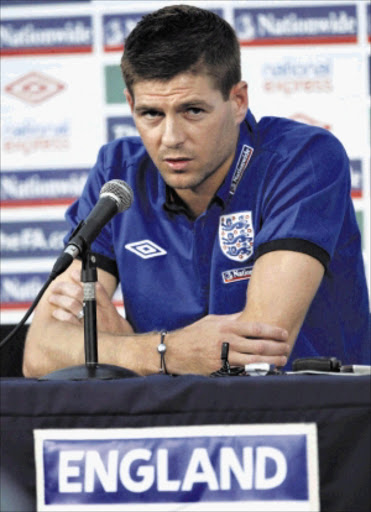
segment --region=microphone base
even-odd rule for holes
[[[104,364],[98,364],[89,366],[87,365],[73,366],[61,369],[41,377],[37,380],[87,380],[92,379],[105,380],[109,380],[133,377],[139,377],[139,375],[133,371],[122,367]]]

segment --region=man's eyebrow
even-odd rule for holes
[[[189,100],[185,102],[180,105],[181,108],[199,107],[206,108],[211,108],[211,106],[207,101],[199,99],[194,99],[196,100]]]
[[[156,107],[154,106],[141,105],[137,105],[139,106],[135,106],[134,109],[136,113],[140,113],[150,111],[156,111],[160,110]]]
[[[180,104],[185,106],[190,105],[196,105],[194,104],[201,105],[205,105],[205,106],[209,104],[205,99],[194,97],[196,98],[190,98]]]
[[[212,107],[207,101],[200,99],[191,99],[177,105],[177,109],[181,110],[194,107],[200,108],[211,109]],[[155,105],[138,104],[140,105],[135,106],[134,109],[137,114],[142,114],[140,113],[151,111],[156,111],[161,112],[163,109]]]

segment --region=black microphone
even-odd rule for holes
[[[133,192],[130,186],[123,180],[114,179],[104,184],[101,189],[99,199],[95,206],[86,219],[80,224],[72,235],[67,246],[58,258],[52,269],[50,276],[54,279],[68,268],[74,259],[84,251],[95,239],[99,234],[103,228],[116,214],[128,209],[131,205],[133,201]]]

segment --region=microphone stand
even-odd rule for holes
[[[83,283],[84,295],[83,309],[84,313],[84,336],[85,364],[83,365],[69,367],[53,372],[40,378],[39,380],[74,380],[101,379],[105,380],[140,376],[132,371],[123,367],[98,363],[97,332],[96,289],[97,276],[96,263],[96,258],[90,251],[90,247],[88,247],[81,253],[82,261],[81,282]]]
[[[84,337],[85,359],[85,364],[89,370],[93,370],[97,367],[98,361],[97,334],[96,303],[96,295],[95,284],[97,280],[96,261],[95,256],[88,250],[83,255],[81,275],[81,281],[83,284],[83,310],[84,314],[83,318],[84,322]]]

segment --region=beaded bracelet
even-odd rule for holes
[[[160,344],[158,345],[157,349],[160,354],[161,359],[160,362],[160,369],[159,373],[162,374],[168,374],[165,361],[165,353],[167,348],[164,342],[165,337],[167,333],[167,331],[166,330],[162,330],[160,334],[161,336],[160,340]]]

